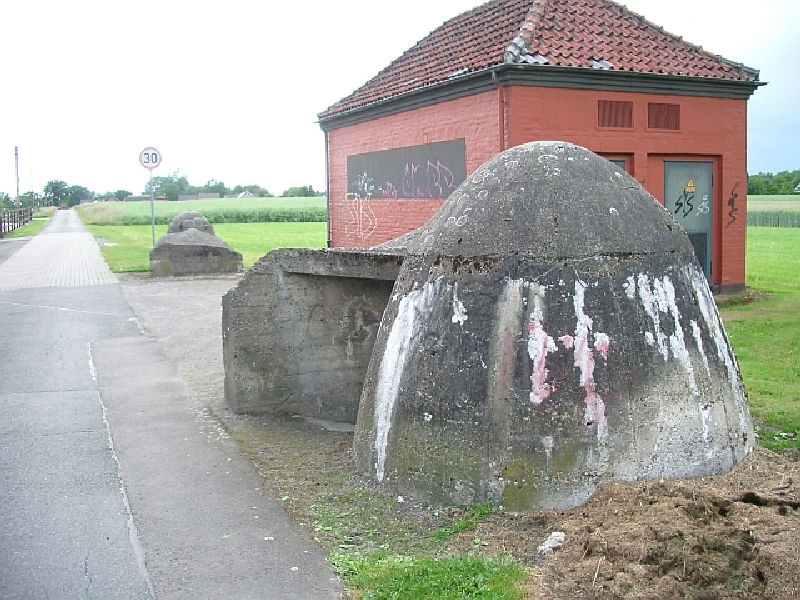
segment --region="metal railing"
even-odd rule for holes
[[[32,221],[33,210],[32,206],[16,209],[8,209],[4,208],[0,209],[0,239],[5,233],[10,232],[23,226]]]

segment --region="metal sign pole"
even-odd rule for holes
[[[161,164],[162,158],[160,153],[155,147],[147,147],[139,153],[139,161],[142,166],[150,171],[149,185],[150,189],[150,211],[151,221],[152,247],[155,247],[154,207],[153,170]]]
[[[152,246],[155,247],[155,242],[154,219],[154,192],[152,180],[152,168],[150,171],[150,180],[149,184],[150,190],[150,208],[151,224],[152,242]]]

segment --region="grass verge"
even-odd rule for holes
[[[363,598],[380,599],[428,600],[432,598],[447,599],[513,599],[522,597],[522,592],[516,584],[524,579],[524,571],[509,560],[498,558],[487,560],[472,556],[453,557],[444,559],[390,555],[383,551],[364,557],[345,554],[333,554],[331,560],[341,576],[349,583],[359,589]]]
[[[749,287],[770,294],[765,299],[750,304],[725,306],[722,311],[725,326],[736,354],[748,394],[752,414],[759,429],[759,444],[774,450],[790,447],[800,447],[800,324],[800,229],[783,228],[749,227],[747,233],[747,283]]]
[[[245,419],[228,423],[231,433],[254,463],[271,491],[294,520],[311,532],[315,541],[328,550],[332,562],[347,585],[352,598],[518,598],[526,571],[501,554],[491,553],[480,537],[480,526],[495,514],[489,505],[458,507],[425,506],[386,496],[370,486],[354,483],[352,434],[333,432],[307,425],[301,418],[257,416],[258,423]]]
[[[33,220],[24,226],[10,232],[6,233],[2,236],[6,239],[33,236],[37,235],[49,222],[49,216],[41,216],[37,215]]]

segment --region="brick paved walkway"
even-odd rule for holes
[[[0,266],[0,290],[9,290],[40,287],[67,286],[91,286],[117,283],[117,280],[106,264],[97,244],[92,235],[87,231],[73,211],[56,211],[47,227],[38,235],[33,238]]]

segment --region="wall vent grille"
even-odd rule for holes
[[[625,101],[598,100],[598,127],[625,128],[633,128],[633,102]]]
[[[648,103],[648,129],[655,129],[672,130],[676,131],[680,130],[680,105],[659,103]]]

